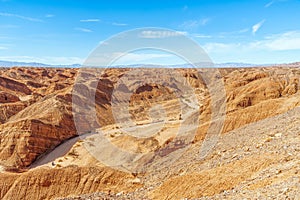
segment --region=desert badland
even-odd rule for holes
[[[136,79],[126,79],[123,85],[118,84],[119,79],[135,69],[125,68],[116,68],[106,69],[99,77],[91,72],[80,73],[80,69],[64,68],[37,68],[23,67],[1,68],[0,73],[0,199],[190,199],[299,199],[300,183],[300,95],[299,91],[300,63],[282,66],[247,68],[227,68],[219,69],[218,79],[222,81],[225,93],[216,84],[214,88],[215,94],[214,100],[203,78],[195,69],[139,69],[139,75],[144,78],[150,73],[162,76],[169,70],[175,70],[185,81],[184,85],[189,85],[194,89],[189,92],[179,88],[182,93],[180,97],[176,96],[169,86],[153,83],[140,85]],[[79,76],[97,78],[95,94],[93,99],[97,125],[92,125],[88,119],[82,119],[76,124],[75,115],[79,108],[85,109],[90,105],[83,92],[88,90],[89,84],[77,80]],[[204,158],[199,158],[199,152],[209,130],[214,131],[213,106],[220,103],[225,112],[217,114],[214,120],[223,119],[220,136]],[[128,112],[133,124],[124,127],[122,116],[113,116],[116,111],[113,107],[113,102],[122,102],[130,88],[137,88],[130,97]],[[139,156],[127,157],[122,164],[118,152],[110,150],[103,141],[98,138],[100,131],[110,144],[126,152],[132,152]],[[175,154],[181,155],[173,162],[166,164],[164,158]],[[161,119],[155,120],[159,114],[152,110],[165,110]],[[131,130],[143,136],[138,138],[125,132]],[[101,162],[96,155],[107,155]],[[81,96],[73,91],[75,87],[82,92]],[[114,94],[115,88],[123,86],[122,90]],[[82,132],[78,132],[77,126],[82,127]]]

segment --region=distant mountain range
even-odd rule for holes
[[[51,65],[42,63],[32,62],[23,62],[7,61],[0,61],[0,67],[54,67],[71,68],[78,68],[82,66],[80,64],[64,65]]]
[[[82,66],[81,64],[63,65],[53,65],[41,63],[33,62],[24,62],[6,61],[0,61],[0,67],[48,67],[67,68],[78,68]],[[164,65],[146,64],[136,64],[132,65],[122,65],[112,66],[117,68],[128,67],[136,68],[139,67],[151,68],[159,67],[178,68],[193,68],[193,66],[189,64],[173,65]],[[214,64],[214,67],[219,68],[228,68],[245,67],[249,67],[262,66],[260,65],[253,64],[247,63],[236,63],[232,62],[230,63],[224,63]]]

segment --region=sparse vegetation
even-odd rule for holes
[[[136,158],[129,158],[127,164],[121,167],[121,171],[105,166],[87,152],[83,146],[97,151],[98,144],[103,144],[98,139],[96,134],[85,139],[74,138],[75,132],[69,129],[72,122],[70,114],[72,106],[69,90],[57,90],[47,79],[45,74],[43,81],[52,89],[50,93],[47,87],[44,91],[27,86],[38,94],[23,105],[25,98],[18,100],[17,95],[21,91],[11,91],[1,84],[6,81],[0,81],[1,89],[16,96],[17,102],[5,103],[10,100],[3,98],[2,108],[8,116],[0,116],[3,129],[0,135],[1,143],[1,164],[7,169],[0,172],[3,178],[0,199],[4,193],[8,199],[16,199],[12,192],[18,191],[24,195],[30,194],[22,191],[32,189],[29,193],[35,195],[32,199],[42,198],[47,199],[54,197],[57,191],[62,191],[62,195],[67,196],[71,193],[81,192],[92,193],[92,197],[96,197],[93,190],[112,190],[111,197],[115,197],[127,199],[142,199],[147,195],[150,199],[152,194],[156,195],[154,199],[170,198],[179,199],[183,197],[196,198],[210,194],[210,199],[229,199],[252,198],[262,199],[272,191],[276,196],[284,194],[289,195],[299,191],[298,187],[299,161],[299,152],[298,144],[300,119],[296,107],[300,104],[299,92],[287,89],[289,83],[281,85],[275,81],[281,81],[280,76],[270,80],[266,71],[275,69],[271,67],[266,69],[224,69],[226,89],[226,118],[223,128],[223,133],[217,143],[205,159],[199,160],[199,152],[206,137],[208,128],[215,129],[214,122],[210,124],[213,115],[212,110],[212,100],[209,96],[207,89],[199,82],[204,92],[195,94],[202,101],[199,126],[197,115],[188,111],[180,108],[176,99],[169,98],[169,94],[157,89],[158,95],[167,96],[165,101],[160,101],[166,113],[166,117],[154,116],[153,121],[147,118],[147,112],[134,112],[142,107],[152,107],[159,98],[153,98],[151,102],[139,102],[135,105],[135,98],[132,99],[133,121],[139,125],[139,133],[146,135],[146,139],[127,135],[125,130],[118,129],[121,124],[115,126],[110,118],[110,104],[105,104],[100,117],[101,122],[109,124],[101,129],[119,149],[137,154],[144,154]],[[63,157],[56,157],[55,161],[45,164],[50,167],[26,168],[26,173],[20,170],[24,165],[34,161],[36,154],[40,153],[40,147],[47,150],[44,157],[53,156],[61,149],[72,149]],[[70,138],[71,142],[64,142],[65,146],[56,146],[52,140],[39,140],[40,136],[53,137],[53,134],[58,136],[55,140]],[[34,188],[49,185],[44,179],[55,182],[48,189],[50,198],[46,192],[42,195]],[[129,169],[130,162],[146,170],[145,174],[136,174]],[[119,158],[113,150],[107,155],[103,147],[101,153],[117,163]],[[176,161],[169,166],[163,165],[179,151],[180,155]],[[191,107],[190,100],[183,96],[183,103]],[[15,165],[14,170],[8,170],[6,164]],[[251,104],[243,103],[244,98],[251,99]],[[110,88],[104,88],[108,91],[100,91],[106,94],[111,92]],[[15,87],[25,87],[23,81]],[[26,149],[16,148],[22,146],[24,141]],[[124,72],[111,70],[118,75]],[[290,70],[279,68],[283,73]],[[19,162],[22,155],[27,159],[22,158],[24,163]],[[65,183],[59,184],[61,180],[69,180]],[[192,130],[196,130],[195,135],[191,135]],[[297,89],[293,84],[290,89]],[[70,88],[74,85],[71,79]],[[109,196],[103,193],[104,199]],[[55,77],[55,73],[51,73],[51,77]],[[55,81],[61,82],[56,76]],[[33,130],[38,135],[32,134]],[[17,73],[14,77],[20,77]],[[185,124],[181,120],[187,120]],[[129,128],[135,129],[134,125]],[[36,112],[38,117],[34,118]],[[28,130],[29,125],[32,130]]]
[[[56,166],[54,167],[60,168],[63,166],[60,164],[56,164]]]
[[[74,157],[78,157],[79,155],[77,151],[73,148],[68,154],[70,156]]]

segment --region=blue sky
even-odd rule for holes
[[[262,63],[283,63],[300,61],[300,0],[229,0],[225,1],[205,0],[184,0],[180,1],[176,0],[128,1],[54,0],[0,0],[0,60],[25,61],[29,62],[33,61],[51,64],[63,64],[82,63],[92,50],[102,41],[120,32],[136,28],[147,27],[162,27],[180,31],[198,42],[200,46],[204,48],[215,63],[229,62]],[[125,65],[129,61],[140,63],[150,63],[155,60],[170,64],[176,64],[176,59],[152,51],[150,52],[139,52],[130,54],[124,61]]]

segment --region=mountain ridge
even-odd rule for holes
[[[12,61],[0,60],[0,67],[44,67],[65,68],[78,68],[82,66],[82,64],[75,63],[73,64],[48,64],[36,62],[26,62]],[[141,63],[139,64],[118,65],[109,66],[111,67],[120,68],[126,67],[124,68],[128,68],[142,67],[151,68],[164,67],[169,68],[194,68],[194,66],[189,64],[175,64],[167,65],[161,64],[163,65],[153,64],[145,64]],[[261,66],[265,66],[263,65],[256,64],[237,62],[228,62],[224,63],[217,63],[213,64],[213,67],[217,68],[230,67],[248,67]]]

